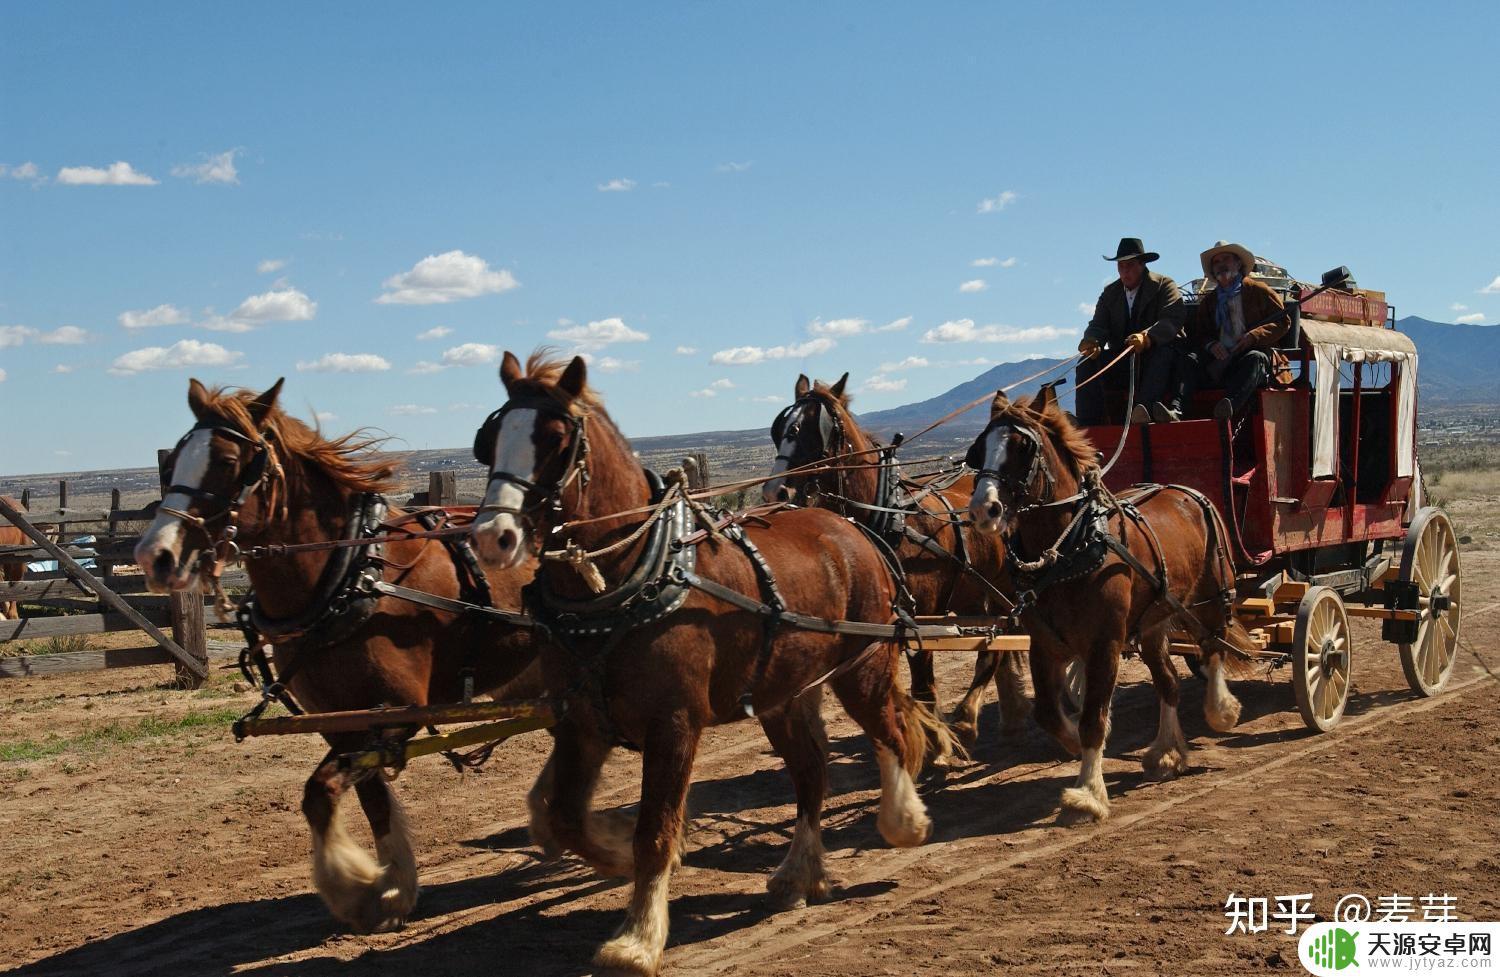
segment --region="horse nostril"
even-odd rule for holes
[[[786,485],[782,485],[776,492],[776,501],[781,502],[790,502],[793,496],[791,490]]]
[[[514,529],[506,528],[500,532],[497,542],[499,549],[503,552],[508,552],[516,548],[518,541],[518,535]]]
[[[152,563],[152,569],[155,576],[160,580],[166,580],[172,577],[176,568],[176,559],[170,550],[163,549],[159,551]]]
[[[1002,507],[998,501],[990,501],[987,506],[987,514],[990,519],[999,520],[1002,514]]]

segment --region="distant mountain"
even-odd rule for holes
[[[1398,320],[1397,328],[1411,337],[1418,350],[1418,369],[1421,404],[1500,404],[1500,326],[1446,324],[1410,316]]]
[[[1058,365],[1063,360],[1038,358],[997,365],[976,377],[937,396],[920,402],[880,411],[858,414],[862,423],[879,435],[888,437],[898,431],[908,436],[913,435],[942,416],[996,390]],[[982,405],[945,425],[941,430],[949,437],[974,438],[987,422],[989,412]],[[1016,390],[1017,395],[1034,392],[1034,384],[1028,384],[1025,390]],[[1073,380],[1069,370],[1068,381]]]

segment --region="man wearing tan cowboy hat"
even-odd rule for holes
[[[1128,389],[1127,367],[1136,369],[1138,378],[1131,418],[1132,424],[1150,419],[1146,408],[1166,396],[1176,360],[1174,347],[1182,337],[1186,310],[1178,288],[1171,278],[1149,271],[1145,265],[1160,258],[1157,253],[1146,251],[1140,238],[1122,238],[1114,256],[1103,260],[1115,262],[1120,278],[1104,287],[1078,349],[1086,357],[1077,368],[1075,382],[1080,385],[1075,408],[1080,424],[1118,423],[1120,418],[1107,417],[1108,392],[1117,392],[1122,398]],[[1136,349],[1137,356],[1116,366],[1094,383],[1081,386],[1127,347]]]
[[[1273,351],[1289,329],[1289,320],[1283,316],[1284,302],[1274,290],[1252,276],[1255,265],[1254,255],[1242,245],[1222,240],[1200,254],[1202,268],[1213,289],[1204,291],[1188,328],[1187,339],[1181,351],[1183,361],[1165,403],[1153,404],[1155,420],[1177,420],[1194,390],[1202,386],[1223,386],[1226,396],[1215,405],[1215,417],[1225,419],[1240,411],[1271,376]]]

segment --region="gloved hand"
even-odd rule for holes
[[[1145,330],[1128,335],[1126,339],[1126,346],[1131,349],[1137,352],[1141,352],[1150,346],[1150,339]]]
[[[1101,349],[1101,345],[1098,341],[1090,338],[1084,338],[1080,343],[1078,347],[1078,352],[1082,354],[1085,359],[1090,359],[1098,355]]]

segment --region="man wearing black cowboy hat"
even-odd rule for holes
[[[1181,338],[1187,311],[1177,285],[1168,277],[1149,271],[1145,265],[1160,258],[1157,253],[1146,251],[1140,238],[1122,238],[1115,256],[1103,258],[1116,263],[1119,278],[1104,288],[1078,349],[1086,357],[1077,368],[1076,381],[1080,386],[1129,346],[1137,351],[1135,359],[1121,363],[1094,382],[1079,389],[1075,408],[1080,424],[1118,423],[1121,418],[1107,416],[1109,393],[1114,390],[1123,399],[1129,384],[1128,366],[1138,371],[1131,422],[1149,420],[1148,406],[1163,398],[1171,380],[1175,346]]]

